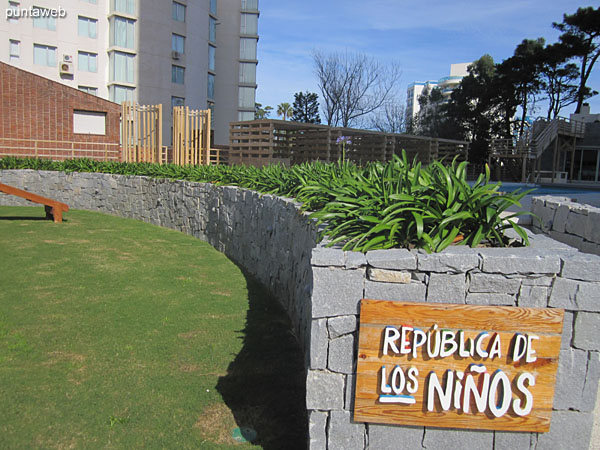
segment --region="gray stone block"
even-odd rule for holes
[[[480,293],[495,293],[516,294],[519,290],[522,281],[518,278],[508,278],[502,275],[497,274],[477,273],[471,273],[469,276],[469,292]]]
[[[475,249],[464,247],[453,247],[448,248],[441,252],[435,253],[428,253],[421,251],[417,252],[418,266],[419,271],[436,272],[444,273],[447,272],[461,273],[478,268],[480,263],[479,255]]]
[[[312,271],[313,277],[312,309],[313,318],[332,316],[358,314],[358,307],[360,299],[363,297],[365,279],[365,269],[344,270],[344,269],[325,267],[314,267]]]
[[[482,431],[460,430],[444,429],[426,428],[423,441],[423,447],[427,449],[449,449],[472,450],[493,450],[494,435],[494,431]]]
[[[573,250],[572,247],[567,244],[553,238],[546,236],[542,234],[539,234],[530,239],[530,248],[534,249],[553,250]]]
[[[574,249],[578,249],[582,247],[583,243],[583,239],[582,237],[566,233],[559,233],[554,231],[550,231],[550,236],[551,238],[566,244]]]
[[[372,281],[386,282],[395,283],[410,283],[412,277],[410,272],[384,269],[380,269],[369,267],[367,270],[368,279]]]
[[[426,288],[425,284],[418,282],[412,282],[409,284],[399,284],[375,282],[367,280],[365,282],[365,298],[372,299],[376,299],[396,301],[407,301],[422,302],[426,301]]]
[[[600,283],[583,282],[579,282],[576,294],[576,304],[580,310],[594,312],[600,312]]]
[[[585,238],[589,241],[596,243],[600,243],[600,208],[595,208],[589,212],[587,225]]]
[[[344,252],[340,249],[321,247],[317,247],[312,250],[311,264],[314,266],[337,266],[341,267],[344,266]]]
[[[446,303],[453,303],[464,304],[465,300],[466,284],[466,277],[464,273],[454,274],[450,274],[430,273],[427,295],[427,302]]]
[[[581,410],[582,397],[587,370],[588,356],[586,351],[570,348],[561,350],[559,357],[559,365],[557,370],[553,408],[555,410],[569,410],[567,409]]]
[[[549,287],[552,285],[554,278],[549,276],[541,276],[529,275],[521,279],[521,284],[528,286],[542,286]]]
[[[328,320],[328,325],[329,335],[332,340],[338,337],[349,333],[353,333],[357,328],[357,321],[356,316],[352,315],[347,316],[340,316],[332,318]]]
[[[580,251],[584,253],[587,253],[595,255],[600,256],[600,244],[599,244],[592,242],[584,241],[581,246]]]
[[[600,314],[588,312],[575,312],[575,323],[573,333],[572,345],[577,348],[587,350],[600,351],[600,336],[598,330],[600,330]]]
[[[351,251],[345,251],[344,254],[344,263],[346,268],[350,269],[362,267],[367,265],[366,255],[364,253]]]
[[[423,427],[395,426],[370,424],[368,429],[369,441],[369,449],[377,450],[382,449],[399,449],[414,450],[421,449],[423,438],[425,431]]]
[[[553,227],[554,216],[556,209],[546,206],[540,209],[536,214],[537,217],[534,218],[534,222],[538,228],[545,232],[549,231]]]
[[[587,370],[583,392],[581,406],[581,411],[593,411],[596,404],[596,396],[599,390],[598,388],[598,384],[600,377],[600,353],[596,352],[588,352]]]
[[[330,372],[309,370],[307,375],[306,384],[306,408],[309,410],[341,410],[344,406],[344,375]]]
[[[578,308],[575,301],[578,287],[578,283],[575,281],[562,278],[556,278],[552,286],[548,306],[555,308],[563,308],[569,310],[577,310]]]
[[[518,306],[523,307],[543,308],[547,306],[548,300],[548,288],[541,286],[533,286],[523,285],[521,287],[517,301]]]
[[[326,429],[328,418],[328,413],[317,411],[309,411],[309,444],[308,446],[309,450],[327,450],[327,438]]]
[[[573,332],[574,320],[574,313],[570,311],[565,311],[563,318],[563,327],[561,339],[561,349],[570,348],[571,346]]]
[[[563,266],[560,275],[566,278],[587,281],[600,281],[600,257],[595,255],[576,253],[576,254],[565,256],[561,256]]]
[[[495,431],[494,450],[535,450],[535,444],[538,440],[531,433],[515,432]]]
[[[350,374],[354,372],[355,357],[354,353],[354,335],[348,334],[330,341],[329,345],[328,360],[328,367],[330,371],[341,373]]]
[[[363,450],[365,447],[365,428],[364,424],[352,422],[351,413],[346,411],[331,411],[328,430],[328,450]]]
[[[560,260],[558,255],[546,254],[540,254],[538,250],[526,247],[517,249],[507,248],[494,248],[480,249],[479,252],[482,258],[482,271],[490,273],[513,274],[517,273],[522,274],[536,273],[537,274],[555,274],[560,272]]]
[[[314,370],[319,369],[325,369],[327,365],[329,340],[327,324],[327,319],[316,319],[311,321],[310,342],[310,347],[309,351],[310,355],[310,368]]]
[[[561,204],[556,210],[554,217],[553,225],[552,229],[560,233],[564,233],[566,225],[569,209],[568,205]]]
[[[592,414],[573,411],[553,411],[551,421],[550,432],[539,434],[536,448],[540,450],[553,450],[588,449],[590,441],[591,429],[593,419]]]
[[[346,377],[345,392],[344,409],[347,411],[353,411],[354,405],[355,392],[356,384],[355,386],[356,376],[353,374],[348,374]]]
[[[479,305],[490,305],[511,306],[515,305],[515,297],[511,295],[507,294],[483,293],[468,293],[466,296],[466,304]]]
[[[376,250],[368,251],[366,254],[367,263],[371,266],[376,268],[400,270],[413,270],[417,268],[415,255],[406,249],[391,249],[387,250]]]
[[[571,210],[568,215],[566,223],[565,230],[567,233],[576,235],[577,236],[584,237],[586,224],[588,218],[587,215],[579,214]]]

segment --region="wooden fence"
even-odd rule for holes
[[[410,158],[414,157],[426,164],[438,159],[450,160],[456,156],[460,160],[466,160],[468,155],[468,142],[408,135],[383,133],[375,131],[332,127],[328,126],[276,120],[257,120],[230,123],[230,140],[229,163],[247,164],[260,166],[278,162],[287,165],[317,160],[324,161],[337,161],[341,156],[341,146],[335,142],[341,136],[348,136],[353,143],[346,148],[346,158],[359,163],[371,161],[389,161],[393,155],[405,150]]]
[[[192,110],[186,106],[173,107],[173,163],[180,165],[207,165],[211,163],[210,144],[210,138],[211,110]]]
[[[121,124],[122,160],[125,162],[139,162],[164,163],[164,153],[162,150],[162,105],[140,105],[134,102],[123,102],[122,107]]]
[[[99,142],[77,141],[46,140],[36,139],[4,138],[0,136],[0,157],[11,156],[22,158],[32,157],[59,160],[78,158],[88,158],[101,161],[119,161],[121,154],[120,144],[116,143],[105,143]]]

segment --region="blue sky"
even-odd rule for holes
[[[257,102],[274,107],[284,101],[292,103],[294,93],[300,91],[319,92],[313,71],[312,52],[358,51],[383,61],[397,60],[403,71],[398,90],[404,101],[407,86],[414,81],[436,80],[449,74],[450,64],[474,61],[487,52],[497,63],[512,55],[516,46],[524,39],[545,38],[547,43],[555,42],[559,34],[551,25],[554,21],[561,22],[564,13],[572,14],[581,6],[600,6],[598,1],[583,3],[567,0],[455,0],[451,1],[387,0],[259,0],[260,8],[257,81],[258,85]],[[600,92],[600,63],[596,63],[588,85]],[[589,100],[593,112],[600,113],[600,95]],[[575,109],[571,105],[560,113],[568,116]],[[537,114],[544,115],[544,111],[540,109]]]

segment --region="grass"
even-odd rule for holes
[[[0,448],[257,448],[305,448],[306,428],[302,358],[289,323],[278,303],[223,255],[204,242],[183,234],[136,221],[84,211],[69,211],[61,225],[43,219],[43,208],[0,207]],[[231,436],[235,427],[255,428],[258,436],[254,443],[237,443]]]

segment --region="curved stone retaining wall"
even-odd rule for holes
[[[455,247],[438,254],[404,250],[373,251],[363,254],[327,248],[316,244],[316,229],[293,201],[237,188],[195,183],[103,174],[41,172],[28,171],[0,171],[0,181],[67,203],[72,208],[89,209],[138,219],[185,232],[207,241],[255,276],[275,294],[287,310],[304,351],[307,371],[307,409],[309,416],[309,448],[314,449],[455,449],[537,449],[588,448],[594,417],[593,412],[600,374],[600,297],[600,257],[583,253],[543,235],[533,235],[531,247],[518,249],[474,249]],[[566,310],[551,429],[545,434],[457,430],[364,424],[352,422],[352,411],[359,302],[361,298],[394,300],[536,307],[560,307]],[[0,195],[0,204],[30,204],[13,197]]]
[[[554,239],[574,247],[585,253],[600,255],[600,208],[571,201],[569,198],[552,196],[533,197],[531,210],[537,217],[533,223],[534,232],[547,234]]]

